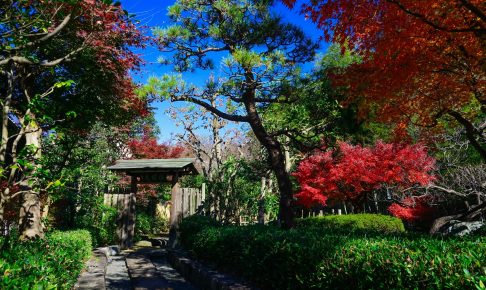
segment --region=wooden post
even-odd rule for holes
[[[196,189],[194,189],[192,190],[191,203],[191,210],[190,214],[192,215],[195,214],[197,203],[197,194],[198,194]]]
[[[177,206],[178,208],[180,203],[180,217],[183,218],[184,218],[185,212],[186,192],[183,187],[182,189],[178,189],[180,190],[176,193],[179,197]],[[179,219],[179,216],[178,217]]]
[[[169,225],[170,223],[169,236],[169,240],[168,245],[173,248],[177,246],[177,228],[179,217],[181,214],[181,209],[180,202],[181,204],[180,190],[179,177],[176,172],[172,177],[171,201],[170,216],[170,220]]]
[[[131,188],[130,192],[128,196],[124,196],[123,201],[123,206],[121,218],[120,241],[120,249],[127,249],[133,247],[133,242],[135,230],[135,213],[137,186],[137,177],[132,175],[131,180]]]
[[[137,182],[137,178],[136,176],[132,176],[131,183],[131,188],[129,198],[129,203],[130,207],[129,211],[128,234],[128,245],[130,248],[133,247],[134,241],[135,228],[136,216],[136,204]]]
[[[180,186],[178,180],[178,175],[174,174],[172,178],[171,200],[170,221],[170,226],[171,228],[176,226],[178,221],[178,218],[181,213],[180,206],[180,204],[182,200],[181,196],[179,196],[180,192]]]

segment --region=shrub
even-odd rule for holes
[[[302,219],[298,219],[296,223],[298,227],[318,227],[337,230],[341,229],[345,231],[373,231],[389,233],[400,232],[404,232],[405,230],[403,223],[400,219],[388,215],[370,214],[350,214],[348,215],[331,215],[319,217],[314,217]]]
[[[480,286],[486,282],[484,264],[486,257],[486,238],[454,238],[446,239],[421,235],[400,234],[366,233],[359,231],[345,233],[340,230],[316,227],[301,227],[286,231],[275,227],[257,225],[241,227],[230,226],[222,227],[214,227],[197,219],[183,219],[180,229],[182,242],[197,258],[213,264],[221,270],[237,273],[263,289],[450,289],[471,289]],[[198,223],[201,227],[196,229]]]
[[[179,230],[181,237],[181,242],[186,243],[189,247],[193,242],[193,238],[201,231],[206,229],[221,226],[216,220],[206,216],[194,215],[184,218],[183,220],[179,225]]]
[[[137,213],[136,217],[135,228],[135,234],[134,241],[140,241],[144,235],[145,236],[159,235],[160,233],[168,231],[168,221],[164,218],[158,217],[148,214],[142,211]]]
[[[79,225],[80,227],[89,231],[91,235],[93,242],[94,247],[102,246],[116,243],[118,238],[117,229],[118,210],[116,208],[102,205],[100,209],[102,213],[100,217],[93,219],[89,225]]]
[[[40,239],[33,241],[19,242],[16,237],[12,236],[0,240],[0,289],[70,289],[74,284],[80,272],[84,266],[84,262],[91,256],[91,238],[89,232],[85,230],[76,230],[78,231],[58,232],[54,232],[47,235],[45,239]]]
[[[139,241],[143,238],[142,237],[149,234],[151,229],[150,228],[150,217],[146,214],[142,212],[141,213],[137,213],[135,221],[135,234],[134,239],[135,241]]]

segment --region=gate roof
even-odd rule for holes
[[[164,173],[168,175],[178,174],[181,175],[194,174],[198,174],[198,172],[194,165],[195,158],[177,158],[173,159],[143,159],[123,160],[119,160],[113,165],[106,168],[113,171],[123,171],[130,175],[143,175],[149,173]]]

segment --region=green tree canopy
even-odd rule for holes
[[[214,68],[214,60],[218,57],[223,57],[220,70],[214,79],[209,79],[204,87],[197,87],[187,83],[176,76],[165,76],[161,78],[152,78],[141,91],[142,94],[152,94],[175,101],[185,101],[194,103],[222,118],[232,121],[248,123],[258,140],[268,151],[270,165],[277,178],[280,194],[280,222],[289,227],[292,223],[291,203],[292,199],[292,186],[288,173],[285,169],[285,160],[281,145],[275,136],[265,128],[258,110],[272,103],[289,102],[293,95],[291,91],[300,73],[299,65],[313,59],[316,46],[297,26],[283,22],[281,18],[271,11],[272,1],[228,0],[205,1],[199,0],[180,0],[168,9],[173,25],[154,30],[160,50],[171,53],[165,63],[171,63],[177,71],[184,72],[198,69],[207,70]],[[213,106],[208,100],[215,96],[222,100],[223,106]]]

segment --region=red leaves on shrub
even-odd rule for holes
[[[430,205],[431,197],[429,196],[422,196],[418,197],[408,197],[402,200],[400,204],[394,202],[388,209],[391,214],[396,217],[409,222],[426,221],[432,221],[434,218],[436,213],[436,209]]]
[[[426,149],[422,144],[411,145],[377,142],[374,147],[369,148],[340,142],[337,149],[317,152],[302,161],[294,174],[300,185],[300,191],[295,195],[299,203],[308,207],[318,204],[324,205],[328,198],[346,201],[357,202],[363,201],[366,193],[381,188],[384,184],[401,187],[410,186],[416,184],[425,185],[435,179],[431,173],[435,165],[435,160],[427,154]]]

